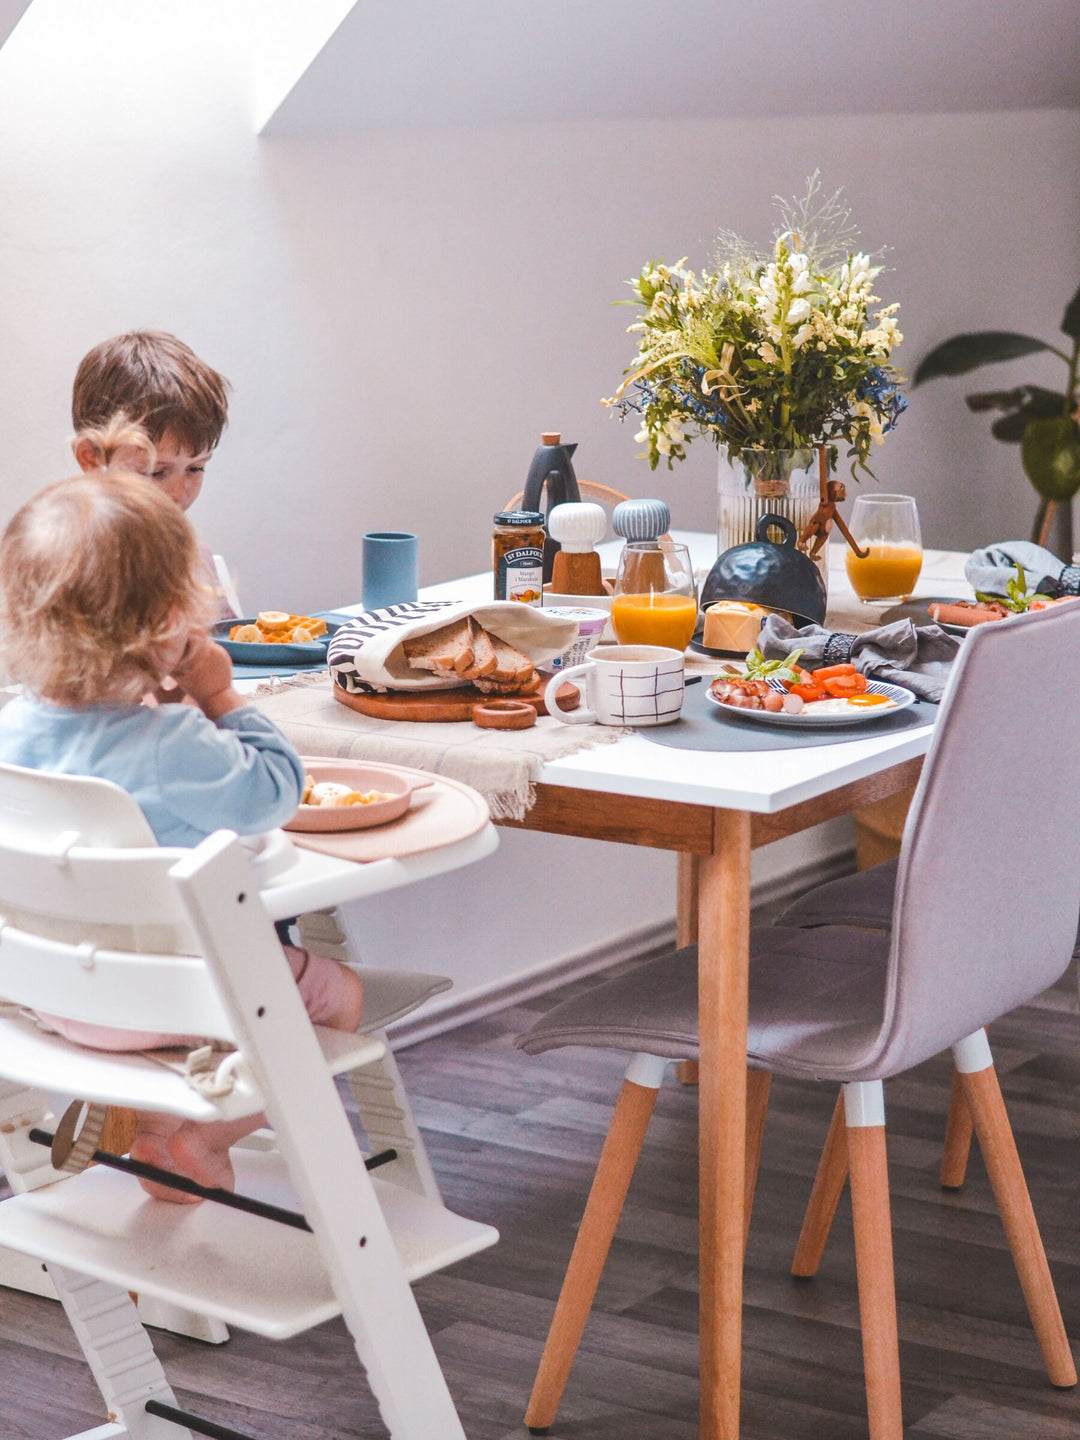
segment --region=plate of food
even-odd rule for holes
[[[283,828],[287,830],[312,833],[356,830],[389,823],[405,814],[411,805],[414,792],[433,784],[433,777],[375,765],[365,766],[305,761],[305,784],[300,806],[295,816]]]
[[[315,617],[296,615],[282,611],[266,610],[253,617],[219,622],[212,627],[212,635],[236,663],[258,665],[293,665],[318,664],[325,661],[327,645],[340,625]]]
[[[820,728],[869,723],[915,705],[917,697],[906,688],[864,676],[851,664],[828,666],[810,672],[797,664],[802,651],[797,649],[783,660],[766,661],[757,650],[750,652],[745,665],[730,665],[713,680],[705,698],[719,710],[753,722],[792,727]]]
[[[1052,597],[1030,589],[1023,566],[1015,564],[1016,576],[1006,581],[1006,594],[1000,595],[976,591],[974,600],[940,597],[912,600],[886,611],[881,618],[883,624],[908,617],[918,624],[935,623],[948,632],[962,636],[978,625],[1008,619],[1015,615],[1038,612],[1078,598],[1074,596]]]

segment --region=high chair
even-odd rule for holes
[[[359,1033],[372,1036],[384,1047],[382,1055],[345,1073],[372,1151],[395,1157],[383,1164],[380,1177],[441,1203],[441,1196],[412,1107],[385,1033],[387,1026],[451,986],[444,975],[354,965],[365,984],[365,1006]],[[15,849],[24,844],[61,848],[77,835],[83,843],[119,848],[156,846],[156,839],[134,799],[116,785],[91,778],[62,776],[0,764],[0,835]],[[228,1340],[228,1329],[219,1319],[187,1310],[144,1293],[139,1297],[139,1313],[145,1323],[214,1344]],[[57,1299],[56,1290],[37,1262],[0,1246],[0,1284]],[[344,937],[331,910],[300,915],[301,942],[349,964]],[[263,884],[289,869],[298,855],[286,834],[277,831],[254,844],[253,861]],[[133,1111],[112,1109],[104,1128],[103,1147],[126,1151],[133,1131]],[[65,937],[82,936],[78,926],[58,929],[56,919],[30,913],[25,917],[29,927],[40,930],[43,924]],[[0,910],[13,915],[14,894],[0,872]],[[242,1147],[267,1150],[267,1137],[260,1132],[238,1143]],[[69,1098],[50,1097],[60,1110]],[[107,1145],[108,1137],[126,1137],[117,1144]]]
[[[495,1242],[495,1231],[450,1213],[443,1205],[368,1173],[334,1089],[332,1075],[382,1057],[380,1040],[311,1026],[259,895],[256,873],[235,835],[221,831],[192,851],[8,845],[0,835],[0,867],[31,913],[56,917],[52,929],[92,931],[94,940],[34,933],[12,908],[0,925],[0,993],[17,1005],[99,1024],[207,1035],[235,1046],[201,1089],[150,1056],[92,1051],[45,1032],[16,1010],[0,1018],[0,1156],[16,1196],[0,1204],[0,1243],[44,1262],[102,1392],[109,1422],[72,1440],[162,1440],[216,1432],[177,1406],[128,1293],[153,1296],[280,1340],[342,1314],[393,1440],[464,1436],[408,1283]],[[266,1110],[276,1135],[276,1152],[236,1149],[237,1193],[272,1206],[272,1219],[207,1200],[197,1207],[174,1207],[147,1197],[133,1178],[101,1163],[68,1176],[52,1168],[42,1090],[54,1088],[96,1104],[159,1110],[196,1120],[229,1119]]]
[[[843,924],[761,927],[751,936],[746,1206],[749,1211],[771,1073],[842,1085],[833,1137],[850,1169],[858,1288],[870,1440],[901,1440],[903,1426],[885,1132],[884,1081],[951,1048],[1049,1379],[1055,1386],[1075,1386],[1076,1371],[984,1028],[1053,984],[1070,965],[1080,904],[1080,855],[1075,844],[1075,794],[1080,793],[1079,672],[1068,660],[1080,644],[1080,607],[1066,607],[974,631],[956,661],[905,831],[888,931]],[[561,1004],[517,1042],[529,1054],[576,1044],[632,1053],[581,1225],[525,1417],[533,1433],[546,1433],[556,1415],[667,1063],[698,1054],[697,949],[690,945]],[[1013,847],[998,843],[1003,815],[1039,813],[1039,845]],[[1054,693],[1018,706],[1025,684],[1053,674]]]

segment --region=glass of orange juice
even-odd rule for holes
[[[864,603],[873,604],[895,603],[909,598],[921,571],[922,561],[922,545],[918,514],[913,497],[896,494],[858,495],[855,500],[850,521],[850,530],[861,548],[870,552],[864,557],[858,557],[849,546],[845,553],[847,574],[853,589]]]
[[[615,583],[611,625],[620,644],[647,644],[684,650],[694,634],[698,613],[695,581],[688,547],[671,541],[629,541],[621,555]]]

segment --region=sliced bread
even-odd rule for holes
[[[487,678],[505,684],[521,685],[530,680],[534,672],[533,662],[519,650],[496,637],[492,636],[492,644],[497,663]]]
[[[464,617],[430,633],[404,642],[403,649],[408,664],[411,668],[443,672],[453,671],[460,675],[474,664],[473,631],[471,617]]]
[[[498,663],[491,636],[474,620],[470,618],[471,638],[473,649],[473,664],[461,673],[463,678],[474,681],[492,674],[496,669]]]

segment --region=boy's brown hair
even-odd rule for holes
[[[136,331],[115,336],[94,347],[80,362],[73,387],[72,418],[76,431],[105,426],[117,412],[122,412],[145,429],[155,444],[169,431],[192,455],[214,450],[227,423],[229,382],[176,337],[164,331]]]
[[[140,475],[104,468],[49,486],[21,507],[0,539],[0,649],[9,672],[37,698],[61,704],[135,703],[160,681],[160,649],[185,628],[209,621],[214,597],[200,581],[200,555],[192,526],[175,503]],[[101,434],[106,460],[151,444],[141,431],[119,422]]]

